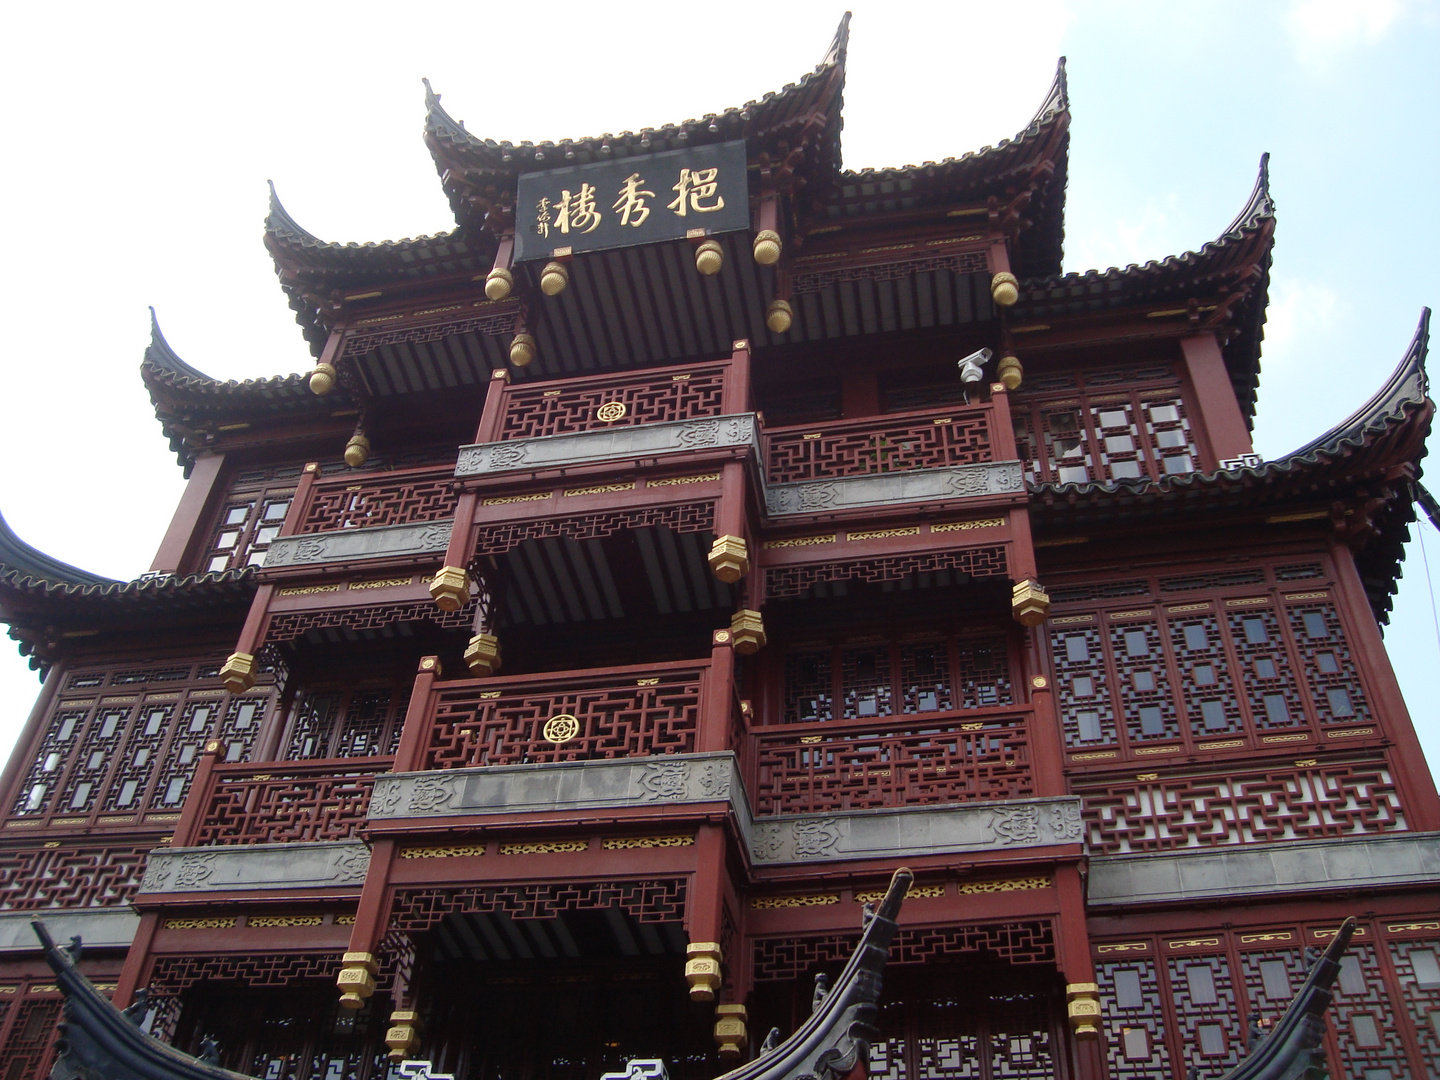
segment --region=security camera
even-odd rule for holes
[[[980,382],[983,377],[982,367],[992,359],[993,351],[987,348],[982,348],[957,361],[957,365],[962,382],[968,385]]]
[[[957,361],[960,378],[964,388],[966,401],[968,405],[970,388],[982,381],[984,377],[982,367],[992,359],[993,351],[987,348],[982,348]]]

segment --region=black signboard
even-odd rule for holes
[[[659,242],[702,233],[711,234],[748,229],[750,222],[745,141],[735,141],[520,175],[518,184],[515,243],[516,261]]]

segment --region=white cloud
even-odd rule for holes
[[[1292,0],[1282,22],[1300,61],[1315,68],[1329,66],[1341,53],[1360,45],[1374,45],[1382,40],[1403,14],[1401,0]]]

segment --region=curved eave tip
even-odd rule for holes
[[[300,226],[284,207],[280,200],[273,180],[267,180],[269,191],[269,206],[265,222],[266,233],[277,234],[283,232],[288,233],[302,242],[323,245],[324,242]]]
[[[169,344],[160,328],[154,307],[150,305],[151,327],[151,342],[146,351],[142,367],[145,363],[189,378],[206,382],[215,382],[212,378],[185,362]]]
[[[849,31],[852,16],[852,12],[846,11],[843,15],[835,34],[824,58],[819,66],[821,69],[832,64],[844,64],[848,47]]]

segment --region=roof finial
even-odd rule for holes
[[[288,233],[291,237],[304,243],[323,244],[321,240],[301,227],[285,209],[279,199],[274,182],[267,179],[269,190],[269,208],[265,222],[265,232],[276,234]]]
[[[1262,155],[1254,188],[1245,206],[1222,234],[1223,237],[1242,230],[1255,228],[1263,218],[1275,216],[1275,203],[1270,193],[1268,165],[1271,154],[1267,152]]]
[[[150,305],[151,327],[151,342],[145,352],[142,367],[148,365],[184,377],[213,383],[212,378],[184,362],[168,343],[159,326],[155,308]]]
[[[848,46],[849,28],[852,15],[851,11],[845,11],[832,41],[823,60],[817,68],[819,70],[832,64],[844,65]]]

